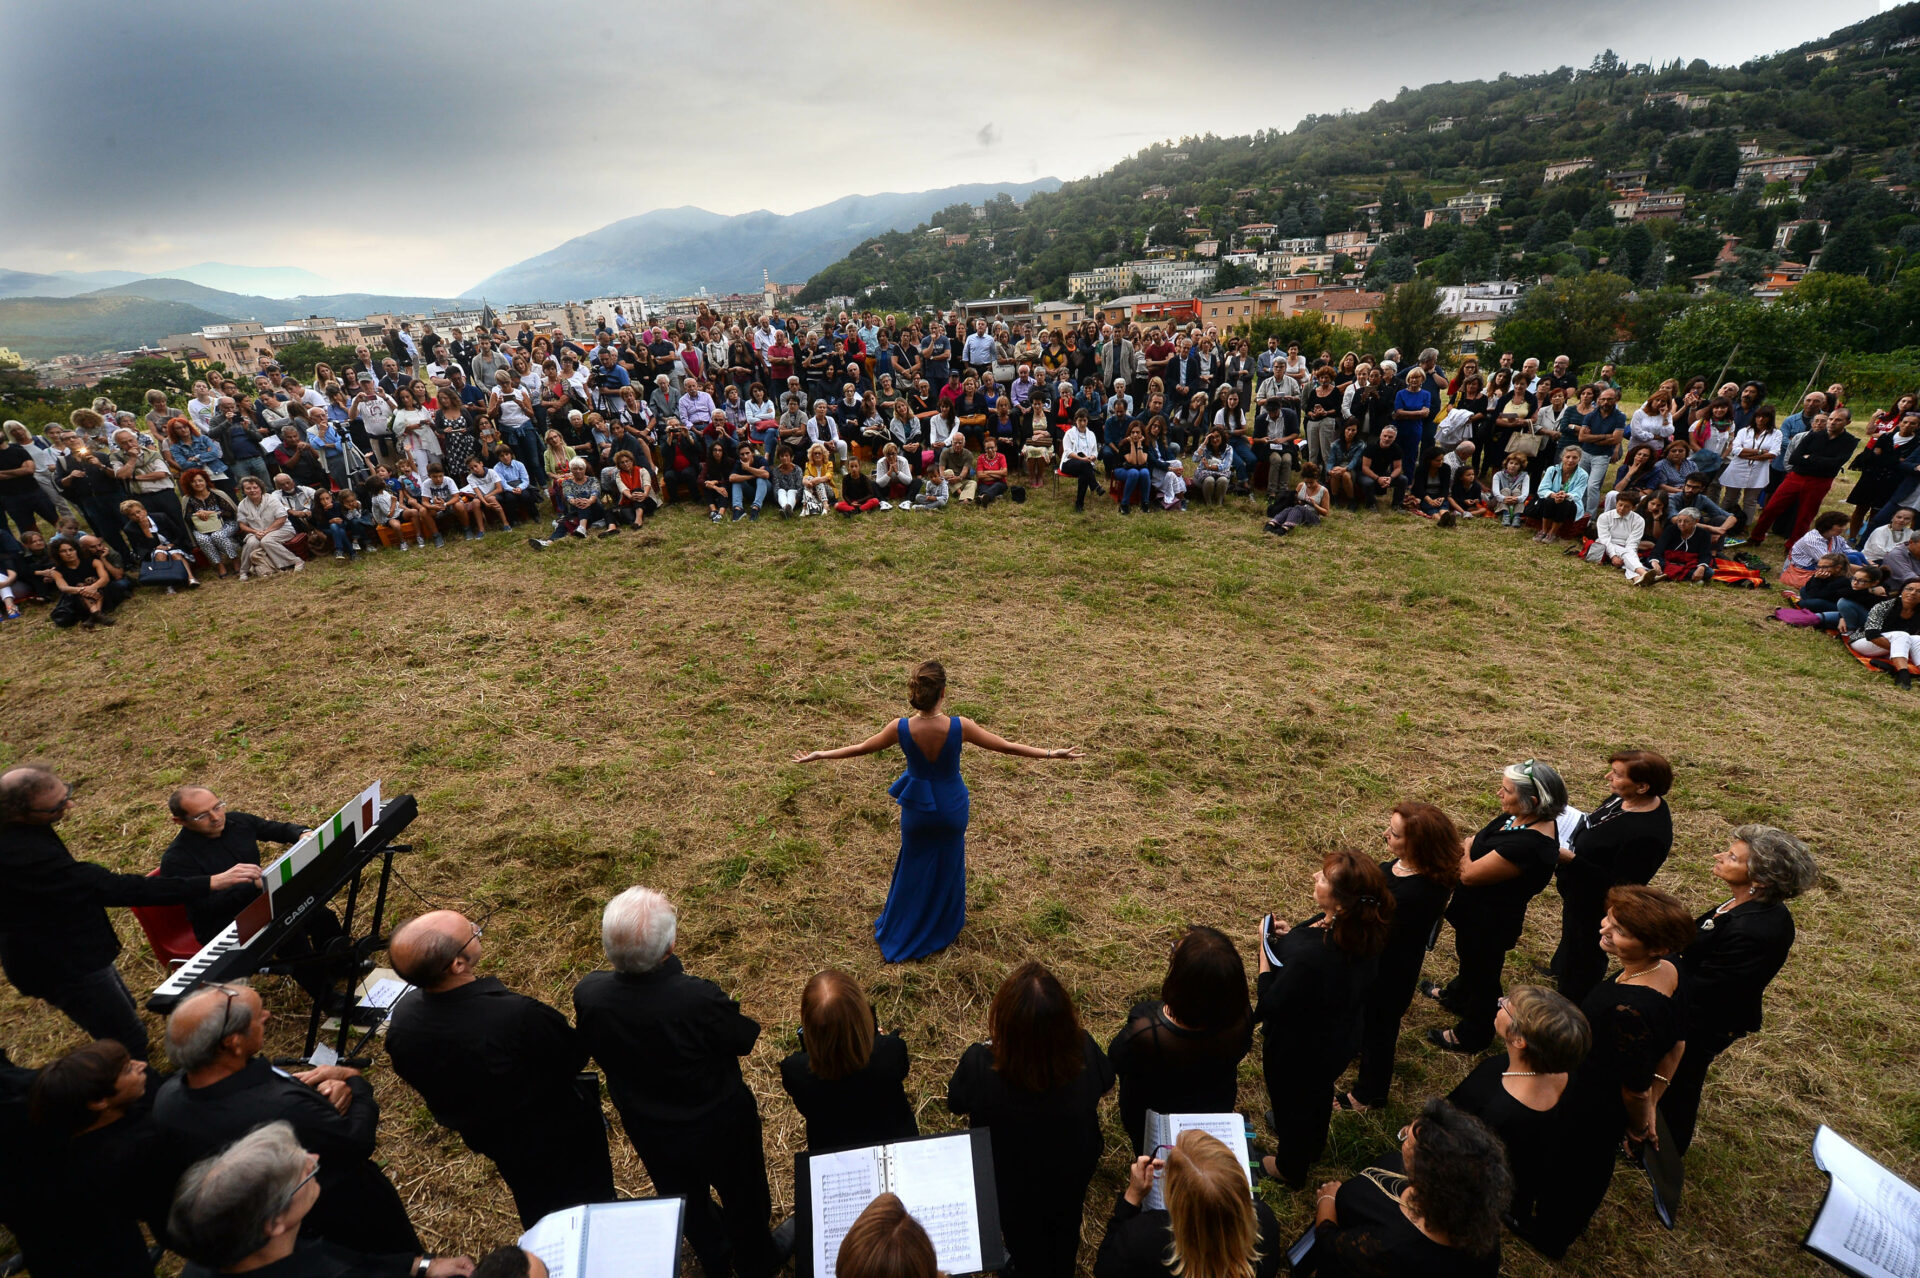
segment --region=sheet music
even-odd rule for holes
[[[1804,1245],[1850,1269],[1873,1278],[1920,1278],[1920,1194],[1863,1152],[1823,1125],[1816,1135],[1813,1151],[1816,1164],[1832,1176],[1832,1187]]]
[[[677,1271],[678,1218],[681,1204],[677,1197],[592,1205],[588,1207],[585,1231],[586,1253],[579,1278],[673,1278]]]
[[[1201,1131],[1213,1136],[1232,1151],[1247,1177],[1250,1194],[1253,1181],[1246,1144],[1245,1121],[1238,1113],[1156,1115],[1149,1111],[1149,1131],[1154,1132],[1154,1119],[1159,1118],[1158,1132],[1153,1136],[1157,1143],[1173,1144],[1184,1131]],[[1143,1206],[1148,1210],[1165,1210],[1163,1187],[1164,1174],[1163,1170],[1156,1174]]]
[[[964,1133],[934,1139],[903,1142],[891,1147],[892,1188],[910,1214],[925,1229],[935,1248],[939,1270],[947,1274],[966,1274],[981,1271],[983,1263],[970,1137]]]
[[[1570,846],[1570,840],[1581,819],[1587,814],[1581,810],[1570,805],[1556,818],[1557,835],[1560,845],[1564,847]]]
[[[811,1229],[814,1278],[832,1278],[840,1242],[859,1214],[883,1189],[877,1150],[870,1148],[811,1156],[807,1161],[811,1192]]]
[[[359,1001],[360,1006],[372,1008],[390,1008],[404,992],[412,987],[404,981],[396,978],[380,978],[369,983]]]
[[[580,1249],[581,1233],[584,1226],[586,1207],[575,1207],[543,1217],[517,1239],[519,1247],[538,1256],[547,1268],[551,1278],[576,1278],[575,1269]]]

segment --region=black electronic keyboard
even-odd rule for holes
[[[309,915],[346,888],[357,892],[360,873],[373,859],[388,852],[390,843],[417,817],[417,804],[412,795],[400,795],[383,805],[376,824],[356,844],[342,840],[325,849],[272,893],[272,912],[266,917],[267,892],[155,989],[145,1005],[163,1016],[198,986],[251,977],[274,961],[277,950],[292,936],[300,932]],[[386,881],[383,871],[380,896],[383,907]],[[380,906],[376,906],[374,925],[377,931]]]

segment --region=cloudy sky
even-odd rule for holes
[[[622,0],[537,6],[500,0],[195,0],[160,6],[115,0],[0,0],[0,46],[10,51],[0,98],[0,267],[32,271],[124,269],[152,272],[208,261],[309,270],[346,289],[452,295],[502,267],[620,217],[688,203],[725,213],[798,210],[850,194],[1093,173],[1159,138],[1292,127],[1303,114],[1368,106],[1404,86],[1585,65],[1607,46],[1634,62],[1701,56],[1721,65],[1797,44],[1886,8],[1882,0],[1612,0],[1352,0],[988,1],[936,6],[887,0]]]

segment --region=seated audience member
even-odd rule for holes
[[[206,471],[195,468],[181,473],[184,512],[194,544],[202,555],[215,566],[217,577],[226,578],[230,566],[237,572],[240,552],[240,537],[237,524],[237,506],[233,499],[212,484]]]
[[[1382,495],[1390,499],[1390,510],[1403,504],[1411,478],[1405,472],[1406,460],[1404,450],[1400,445],[1398,427],[1388,426],[1383,428],[1377,440],[1363,449],[1357,483],[1359,499],[1363,507],[1374,504]]]
[[[576,1085],[589,1050],[560,1012],[477,972],[482,956],[482,929],[455,911],[434,911],[403,923],[393,934],[390,947],[394,969],[413,989],[394,1004],[387,1032],[387,1051],[396,1073],[419,1093],[438,1122],[458,1133],[470,1149],[493,1161],[512,1194],[523,1226],[529,1227],[549,1213],[584,1203],[613,1201],[614,1191],[605,1128],[596,1091],[590,1099]]]
[[[1639,558],[1639,548],[1645,528],[1645,519],[1637,512],[1635,495],[1630,492],[1614,493],[1611,505],[1600,513],[1593,526],[1593,540],[1585,555],[1587,562],[1621,568],[1629,584],[1651,586],[1662,577],[1645,566]]]
[[[1390,811],[1385,833],[1385,845],[1392,859],[1378,863],[1393,904],[1386,942],[1363,1005],[1358,1071],[1353,1090],[1335,1098],[1342,1109],[1364,1111],[1387,1103],[1401,1025],[1417,987],[1423,962],[1448,902],[1460,879],[1464,843],[1452,821],[1435,805],[1417,801],[1401,801]]]
[[[799,514],[804,472],[794,459],[794,451],[783,446],[776,453],[770,477],[771,487],[776,503],[776,509],[783,518],[794,518]]]
[[[1562,902],[1561,937],[1551,964],[1561,994],[1578,1004],[1606,973],[1606,957],[1597,940],[1608,891],[1617,885],[1646,885],[1665,862],[1673,844],[1672,813],[1665,800],[1674,776],[1667,759],[1652,751],[1626,749],[1609,756],[1608,798],[1581,818],[1559,852],[1556,879]]]
[[[1818,879],[1818,866],[1804,842],[1777,828],[1752,824],[1734,829],[1727,849],[1715,855],[1711,873],[1731,890],[1727,899],[1695,920],[1693,938],[1680,953],[1678,962],[1687,1015],[1687,1048],[1659,1105],[1680,1153],[1691,1144],[1706,1076],[1713,1061],[1733,1044],[1762,1028],[1763,992],[1786,961],[1795,939],[1795,926],[1787,902],[1809,890]]]
[[[744,518],[757,519],[765,500],[774,487],[774,462],[783,457],[791,468],[792,446],[783,443],[773,455],[761,455],[752,440],[743,440],[738,443],[728,478],[731,494],[732,520],[737,522]],[[754,494],[749,506],[746,495],[750,490]],[[797,492],[797,466],[794,486]]]
[[[840,497],[833,507],[837,512],[846,516],[878,510],[882,504],[878,497],[872,480],[863,472],[860,459],[857,455],[849,457],[841,485]]]
[[[1886,597],[1883,590],[1875,594],[1879,570],[1869,565],[1861,565],[1858,571],[1869,576],[1863,587],[1864,600],[1856,600],[1850,562],[1844,554],[1830,553],[1821,556],[1812,575],[1799,589],[1798,600],[1800,607],[1815,614],[1818,628],[1829,630],[1839,629],[1843,623],[1849,635],[1861,630],[1872,607]]]
[[[589,475],[588,464],[584,458],[575,457],[569,462],[565,480],[561,481],[556,507],[556,519],[550,536],[546,539],[530,537],[527,542],[532,549],[543,550],[569,536],[579,540],[585,540],[591,527],[607,525],[609,516],[603,503],[600,483]]]
[[[602,942],[612,969],[589,973],[573,990],[577,1030],[606,1076],[607,1087],[624,1128],[659,1195],[687,1197],[685,1235],[705,1273],[769,1278],[782,1262],[768,1226],[771,1205],[760,1117],[754,1093],[744,1082],[738,1061],[752,1050],[761,1030],[717,984],[686,974],[676,954],[677,920],[673,906],[658,892],[635,886],[614,897],[602,914]]]
[[[1281,508],[1265,525],[1268,531],[1283,536],[1300,526],[1315,526],[1331,512],[1330,492],[1320,481],[1318,465],[1308,461],[1301,468],[1302,481],[1289,496],[1289,504]]]
[[[498,520],[505,531],[512,531],[514,526],[507,507],[508,492],[505,482],[496,469],[488,465],[485,459],[476,454],[467,460],[467,472],[461,493],[468,503],[470,514],[476,529],[484,536],[489,515]]]
[[[301,571],[305,563],[290,548],[296,536],[288,510],[278,493],[268,492],[258,479],[248,476],[241,483],[242,498],[237,509],[237,526],[242,538],[239,579],[245,581],[251,576],[268,577],[279,571]]]
[[[150,1092],[155,1084],[144,1062],[132,1058],[123,1044],[108,1040],[92,1042],[56,1059],[33,1076],[27,1105],[32,1127],[7,1146],[9,1157],[33,1164],[35,1218],[15,1233],[33,1278],[151,1278],[154,1269],[139,1225],[144,1222],[158,1242],[167,1243],[166,1223],[174,1185],[188,1161],[151,1120]]]
[[[1916,519],[1916,510],[1902,506],[1894,512],[1887,523],[1875,529],[1867,538],[1861,550],[1862,556],[1871,564],[1881,564],[1889,552],[1895,548],[1906,544],[1913,536]]]
[[[985,507],[1008,492],[1008,454],[1002,451],[999,439],[990,433],[983,442],[983,450],[974,462],[974,471],[977,484],[975,499],[977,505]]]
[[[1076,410],[1073,425],[1063,436],[1060,449],[1059,474],[1074,477],[1076,484],[1075,512],[1083,512],[1086,495],[1089,489],[1104,497],[1105,489],[1098,481],[1095,467],[1100,455],[1100,445],[1097,437],[1091,429],[1089,413],[1085,408]],[[1200,461],[1203,491],[1206,491],[1207,478],[1220,463],[1217,452]],[[1219,434],[1220,449],[1225,452],[1224,435]],[[1227,469],[1231,472],[1231,455],[1227,454]],[[1219,503],[1209,498],[1211,504]]]
[[[479,522],[463,496],[459,485],[447,475],[441,461],[429,462],[425,480],[421,486],[420,501],[438,527],[451,524],[459,528],[464,539],[473,540],[484,536],[483,530],[476,526]],[[444,537],[435,536],[435,546],[444,546]]]
[[[1220,506],[1230,491],[1233,475],[1234,458],[1223,431],[1210,428],[1205,437],[1194,451],[1195,467],[1195,482],[1206,505]],[[1069,470],[1069,462],[1063,459],[1061,466],[1062,473],[1077,473]]]
[[[227,1147],[192,1166],[180,1180],[169,1216],[169,1231],[182,1253],[191,1259],[182,1272],[183,1278],[210,1278],[217,1274],[258,1274],[266,1278],[456,1278],[472,1273],[473,1263],[467,1256],[428,1257],[417,1244],[373,1254],[318,1235],[316,1210],[328,1191],[320,1154],[305,1149],[290,1123],[274,1120],[240,1137]],[[314,1232],[303,1238],[303,1225],[315,1219]]]
[[[1491,1278],[1500,1271],[1500,1221],[1511,1200],[1514,1186],[1498,1136],[1481,1121],[1440,1099],[1431,1099],[1403,1130],[1399,1153],[1343,1182],[1329,1181],[1319,1187],[1314,1220],[1314,1242],[1304,1264],[1293,1269],[1322,1278]]]
[[[902,454],[898,445],[890,442],[886,447],[878,463],[873,481],[874,493],[879,500],[879,509],[906,508],[919,490],[920,482],[913,474],[908,458]]]
[[[1137,502],[1143,510],[1149,508],[1152,475],[1149,463],[1144,426],[1137,420],[1126,425],[1123,435],[1111,447],[1109,466],[1110,478],[1121,485],[1120,514],[1131,514],[1132,505]]]
[[[600,480],[603,494],[609,505],[609,524],[602,537],[616,535],[621,527],[642,528],[646,517],[658,509],[652,474],[629,449],[623,448],[614,452],[613,465],[601,471]]]
[[[951,489],[943,470],[934,469],[929,471],[915,495],[912,502],[913,508],[926,511],[944,510],[948,502]]]
[[[1858,637],[1852,641],[1853,651],[1870,659],[1870,664],[1887,673],[1900,688],[1912,688],[1914,668],[1920,667],[1920,579],[1908,579],[1901,585],[1899,594],[1875,605],[1868,614]]]
[[[1157,1159],[1152,1152],[1141,1154],[1130,1167],[1127,1187],[1117,1199],[1093,1268],[1094,1278],[1273,1278],[1280,1270],[1287,1248],[1270,1208],[1249,1194],[1245,1173],[1231,1151],[1216,1136],[1187,1130]],[[1156,1175],[1163,1176],[1164,1208],[1148,1211],[1142,1207]]]
[[[838,500],[834,487],[834,464],[824,443],[814,443],[809,449],[801,483],[801,513],[803,517],[823,515],[835,506]]]
[[[1347,510],[1358,511],[1361,505],[1356,482],[1360,472],[1360,465],[1366,446],[1359,420],[1349,418],[1343,423],[1339,437],[1329,445],[1326,456],[1326,478],[1334,500],[1340,502]]]
[[[805,1120],[807,1148],[816,1152],[863,1147],[913,1137],[919,1130],[904,1085],[911,1065],[907,1046],[898,1035],[879,1032],[875,1011],[853,976],[834,968],[816,974],[806,985],[800,1004],[801,1048],[780,1062],[781,1084]]]
[[[1523,512],[1531,494],[1531,483],[1527,468],[1527,456],[1514,451],[1506,455],[1501,468],[1493,477],[1490,507],[1498,515],[1503,526],[1519,528]]]
[[[990,1128],[1002,1232],[1013,1265],[1027,1278],[1073,1278],[1086,1193],[1104,1147],[1098,1110],[1100,1099],[1114,1084],[1114,1072],[1093,1038],[1082,1028],[1068,992],[1046,967],[1030,960],[1011,973],[996,992],[987,1017],[988,1040],[965,1050],[949,1083],[948,1107],[972,1126]]]
[[[1108,1049],[1108,1057],[1119,1083],[1119,1112],[1136,1154],[1147,1153],[1145,1113],[1222,1113],[1236,1108],[1239,1065],[1251,1049],[1253,1025],[1245,964],[1230,939],[1214,928],[1194,925],[1175,943],[1158,998],[1136,1004]]]
[[[1477,516],[1486,512],[1486,492],[1479,482],[1477,469],[1469,464],[1457,470],[1448,494],[1447,507],[1450,512],[1461,518]]]
[[[717,523],[724,519],[724,513],[730,503],[730,478],[733,468],[733,454],[726,443],[718,439],[708,445],[700,476],[700,498],[707,504],[709,521]]]
[[[1504,768],[1498,791],[1500,811],[1468,842],[1460,883],[1444,915],[1453,926],[1458,964],[1456,977],[1444,988],[1428,981],[1419,990],[1460,1017],[1451,1029],[1429,1029],[1427,1041],[1448,1051],[1477,1055],[1491,1041],[1505,958],[1521,937],[1529,902],[1550,882],[1558,860],[1559,841],[1556,821],[1567,805],[1566,788],[1557,771],[1544,763],[1530,760]]]
[[[1792,544],[1781,572],[1782,584],[1797,585],[1811,574],[1821,555],[1829,553],[1845,554],[1851,549],[1844,532],[1848,522],[1845,512],[1835,510],[1821,513],[1814,521],[1813,527]]]
[[[1030,435],[1021,450],[1026,474],[1026,487],[1039,488],[1053,464],[1054,452],[1054,439],[1050,432],[1036,428]]]
[[[1494,1029],[1505,1050],[1482,1061],[1446,1098],[1454,1107],[1481,1120],[1498,1136],[1505,1150],[1513,1184],[1511,1221],[1519,1236],[1558,1246],[1568,1208],[1560,1165],[1570,1137],[1571,1107],[1564,1103],[1572,1072],[1583,1063],[1591,1044],[1591,1031],[1585,1015],[1568,998],[1536,986],[1524,985],[1513,987],[1501,1002]]]
[[[1737,519],[1709,497],[1707,491],[1710,481],[1703,475],[1696,473],[1687,476],[1683,482],[1681,492],[1668,497],[1668,512],[1670,519],[1684,509],[1694,510],[1699,527],[1711,535],[1716,546],[1736,527]]]
[[[193,572],[191,546],[185,531],[173,516],[163,511],[149,511],[140,501],[128,500],[120,504],[120,510],[125,519],[121,532],[130,549],[136,566],[148,562],[178,564],[185,573],[184,585],[197,588],[199,583]]]
[[[1380,868],[1355,851],[1328,852],[1312,878],[1312,894],[1319,911],[1296,925],[1268,914],[1259,939],[1259,969],[1255,1013],[1263,1038],[1262,1068],[1276,1152],[1262,1160],[1268,1171],[1296,1188],[1304,1186],[1308,1169],[1325,1149],[1333,1084],[1359,1049],[1364,1004],[1391,929],[1394,900]]]
[[[1582,451],[1576,446],[1562,450],[1559,464],[1548,468],[1541,474],[1533,499],[1523,510],[1524,517],[1539,519],[1541,527],[1533,540],[1544,543],[1558,536],[1572,537],[1575,526],[1585,517],[1586,509],[1584,504],[1588,475],[1581,465]]]
[[[1648,568],[1670,579],[1691,581],[1703,586],[1711,584],[1714,571],[1714,536],[1699,524],[1699,515],[1691,508],[1683,508],[1674,514],[1654,545],[1647,561]]]
[[[1424,450],[1410,479],[1403,505],[1407,511],[1430,518],[1440,515],[1448,510],[1447,498],[1453,474],[1446,466],[1446,454],[1443,450],[1431,447]]]
[[[65,628],[78,625],[85,630],[100,625],[112,626],[115,622],[110,614],[123,601],[125,593],[112,589],[113,580],[103,559],[83,560],[78,542],[61,539],[53,544],[48,582],[58,594],[49,618],[55,626]]]
[[[1570,1131],[1563,1162],[1565,1212],[1558,1233],[1544,1231],[1537,1244],[1543,1252],[1556,1260],[1585,1228],[1606,1194],[1619,1159],[1622,1138],[1644,1143],[1655,1139],[1655,1110],[1686,1048],[1686,1004],[1675,959],[1694,937],[1694,922],[1677,900],[1662,890],[1627,884],[1608,891],[1600,947],[1622,967],[1590,991],[1581,1008],[1592,1030],[1591,1049],[1569,1083]]]
[[[1911,539],[1907,542],[1896,545],[1883,556],[1880,565],[1886,574],[1885,585],[1890,592],[1897,592],[1909,582],[1920,579],[1920,540]]]
[[[179,1071],[161,1087],[154,1101],[154,1120],[190,1155],[219,1149],[265,1123],[288,1122],[301,1145],[325,1160],[318,1174],[325,1201],[311,1215],[312,1232],[336,1244],[368,1252],[418,1254],[422,1249],[398,1194],[374,1160],[379,1111],[372,1088],[358,1070],[339,1065],[320,1066],[293,1076],[279,1071],[262,1054],[268,1015],[256,990],[231,984],[201,986],[176,1006],[167,1021],[168,1056]],[[181,1235],[177,1220],[173,1230],[191,1255],[191,1235]]]
[[[834,1278],[938,1278],[937,1254],[929,1236],[896,1195],[882,1192],[862,1211],[842,1238],[836,1256]]]

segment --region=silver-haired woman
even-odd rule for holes
[[[1481,1053],[1492,1041],[1505,957],[1521,936],[1529,903],[1552,879],[1560,844],[1555,821],[1567,805],[1567,790],[1558,772],[1547,764],[1531,760],[1505,767],[1498,791],[1501,812],[1466,842],[1467,861],[1445,917],[1453,925],[1458,963],[1457,976],[1444,988],[1427,981],[1419,989],[1459,1017],[1453,1028],[1428,1030],[1428,1041],[1444,1050],[1466,1054]]]
[[[1751,824],[1734,829],[1728,847],[1714,857],[1712,873],[1732,889],[1730,897],[1697,919],[1695,937],[1677,959],[1688,1002],[1687,1049],[1660,1104],[1677,1148],[1684,1153],[1692,1138],[1705,1077],[1714,1059],[1735,1042],[1762,1027],[1762,994],[1785,962],[1795,938],[1795,924],[1786,902],[1808,890],[1817,879],[1817,864],[1803,841],[1775,827]]]

